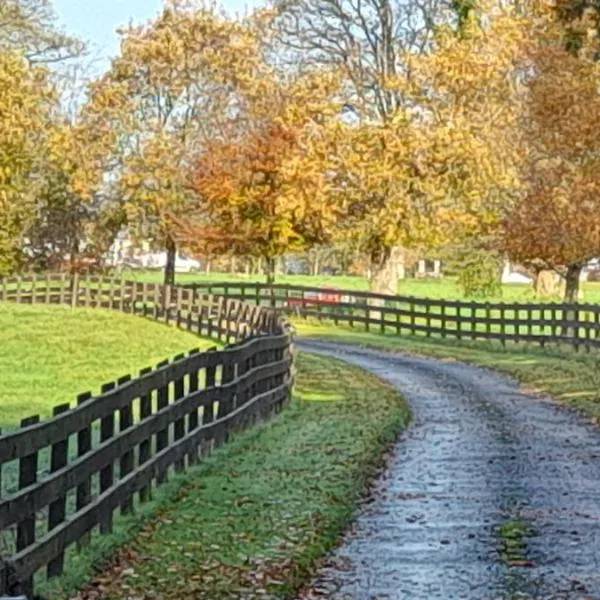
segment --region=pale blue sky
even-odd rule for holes
[[[108,59],[117,54],[119,47],[118,35],[114,32],[119,26],[126,25],[132,20],[137,23],[146,21],[158,14],[163,4],[163,0],[54,0],[54,6],[62,24],[68,32],[90,42],[92,56],[98,56],[100,60],[96,68],[105,69],[108,65]],[[222,3],[229,12],[243,12],[247,4],[251,8],[260,4],[260,0],[223,0]]]

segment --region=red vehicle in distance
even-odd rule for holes
[[[344,295],[338,290],[334,288],[325,288],[321,291],[308,291],[303,293],[303,297],[289,297],[286,304],[290,307],[299,309],[325,305],[337,305],[341,303],[350,302],[350,298]]]

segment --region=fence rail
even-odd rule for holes
[[[239,282],[213,282],[215,283],[188,284],[183,287],[196,293],[211,294],[273,309],[280,313],[309,317],[386,333],[401,335],[405,334],[444,338],[496,340],[504,344],[508,342],[530,342],[542,345],[566,344],[578,349],[600,348],[600,304],[522,303],[488,303],[385,295],[359,291],[288,285]]]
[[[51,418],[43,421],[36,415],[22,420],[20,429],[0,435],[0,545],[0,593],[32,595],[35,577],[61,575],[67,550],[77,543],[77,549],[88,545],[92,533],[110,533],[116,508],[127,515],[138,502],[147,502],[154,488],[168,480],[170,471],[181,472],[227,440],[231,434],[279,412],[289,400],[293,379],[293,352],[290,328],[272,309],[183,288],[97,277],[67,278],[58,274],[42,277],[10,278],[0,281],[0,301],[111,308],[160,320],[231,344],[223,349],[200,352],[196,349],[142,370],[137,376],[128,375],[103,385],[101,394],[94,396],[88,392],[79,395],[75,407],[67,403],[56,407]]]

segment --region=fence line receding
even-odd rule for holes
[[[495,340],[501,342],[531,342],[543,346],[551,344],[568,344],[577,350],[582,347],[588,350],[600,347],[600,304],[522,303],[494,303],[396,296],[357,291],[282,284],[270,284],[247,282],[215,282],[183,285],[196,293],[214,294],[226,299],[232,299],[274,309],[281,313],[314,318],[380,333],[475,340]]]
[[[0,281],[0,300],[33,304],[39,303],[116,309],[169,323],[228,344],[224,349],[201,352],[196,349],[101,386],[101,394],[81,393],[73,405],[67,403],[54,408],[52,418],[42,421],[37,414],[22,420],[20,429],[0,434],[0,594],[33,594],[35,578],[61,575],[66,553],[88,546],[92,535],[111,533],[115,511],[127,514],[151,498],[153,489],[166,481],[171,472],[181,472],[227,441],[231,434],[278,413],[289,401],[293,379],[293,354],[291,329],[272,309],[178,287],[92,276],[71,279],[62,275],[11,277]]]

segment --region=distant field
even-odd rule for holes
[[[135,316],[97,309],[74,309],[57,306],[29,306],[0,302],[0,328],[2,332],[2,343],[0,347],[0,427],[5,429],[17,426],[22,418],[37,414],[44,418],[50,415],[53,406],[74,400],[77,394],[87,391],[97,393],[101,384],[127,374],[136,375],[141,368],[155,365],[162,360],[196,347],[207,347],[213,344],[192,334]]]
[[[427,279],[407,279],[398,281],[398,294],[407,295],[425,298],[459,299],[464,298],[458,288],[455,278],[447,277],[439,280]],[[297,275],[280,275],[275,282],[279,283],[319,287],[332,287],[351,290],[369,290],[369,285],[366,278],[357,276],[319,276]],[[239,274],[221,273],[187,273],[175,275],[177,283],[237,281],[264,281],[264,275],[248,276]],[[498,301],[526,301],[535,299],[531,286],[520,284],[504,284],[502,288],[502,295],[485,299],[491,302]],[[122,274],[128,278],[152,282],[161,282],[163,277],[162,272],[158,271],[127,271]],[[584,300],[588,302],[600,302],[600,283],[583,283]]]

